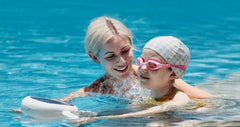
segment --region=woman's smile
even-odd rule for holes
[[[127,71],[128,69],[128,65],[126,66],[114,68],[114,70],[119,71],[117,72],[123,73]]]

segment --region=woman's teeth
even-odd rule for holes
[[[127,67],[126,65],[125,67],[121,68],[117,68],[116,70],[121,71],[125,70]]]

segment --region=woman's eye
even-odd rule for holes
[[[112,59],[116,56],[114,55],[110,55],[104,58],[108,59]]]
[[[122,54],[125,54],[129,52],[131,50],[129,49],[122,51]]]

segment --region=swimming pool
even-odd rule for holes
[[[187,125],[191,126],[195,124],[200,125],[240,125],[240,87],[239,83],[240,69],[240,13],[239,2],[232,0],[225,0],[219,1],[215,0],[194,2],[190,0],[178,1],[160,1],[156,0],[140,1],[134,0],[130,1],[124,0],[118,3],[109,0],[101,1],[90,0],[82,2],[75,0],[63,0],[59,1],[55,0],[42,0],[37,2],[28,0],[19,1],[15,0],[0,0],[0,98],[2,101],[0,103],[0,126],[73,126],[65,122],[60,121],[51,123],[31,124],[19,121],[20,115],[7,112],[9,109],[13,109],[20,106],[21,100],[28,95],[41,97],[58,98],[89,84],[98,77],[103,75],[101,68],[89,59],[85,52],[83,43],[87,26],[90,21],[95,17],[106,15],[116,18],[123,22],[134,33],[134,44],[140,51],[146,41],[156,36],[163,35],[171,35],[180,38],[190,49],[192,55],[189,67],[187,73],[183,79],[188,83],[210,92],[216,96],[215,105],[209,112],[201,113],[186,111],[178,111],[157,115],[150,117],[142,117],[112,120],[103,120],[85,126],[139,126],[166,125],[170,126]],[[129,111],[127,103],[116,98],[115,97],[97,97],[79,98],[73,101],[80,109],[93,111],[103,115],[113,113],[117,114]],[[135,57],[139,56],[140,52],[134,51]]]

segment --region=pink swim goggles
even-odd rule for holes
[[[154,71],[158,70],[165,67],[175,67],[180,69],[184,71],[186,70],[186,66],[184,65],[176,65],[168,64],[164,64],[160,61],[153,59],[149,59],[149,60],[145,62],[144,58],[142,57],[138,57],[136,60],[136,65],[140,67],[144,65],[146,65],[149,70]]]

